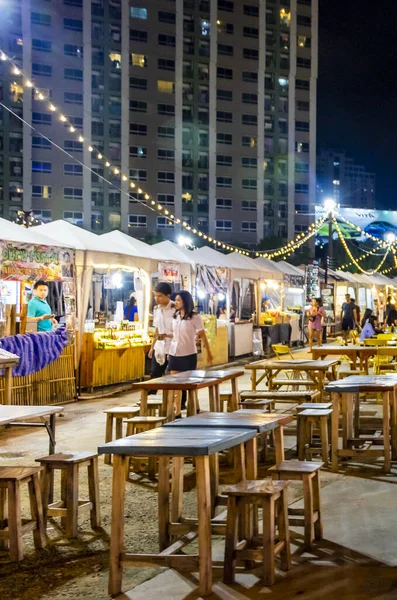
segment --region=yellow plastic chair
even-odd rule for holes
[[[358,345],[360,344],[360,334],[355,330],[351,330],[350,333],[350,339],[352,340],[353,344]]]
[[[287,345],[281,344],[274,344],[271,346],[273,351],[278,359],[282,360],[282,357],[288,356],[289,359],[294,359],[294,357],[290,349]]]
[[[377,339],[383,342],[386,342],[390,341],[397,340],[397,335],[393,333],[384,333],[382,334],[378,334]]]
[[[367,338],[369,339],[364,339],[364,345],[367,346],[383,346],[382,341],[376,338]]]
[[[397,371],[397,362],[391,362],[396,359],[396,350],[392,348],[384,347],[379,347],[376,355],[374,358],[374,374],[378,374],[387,372],[394,373]]]

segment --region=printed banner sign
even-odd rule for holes
[[[27,280],[33,280],[42,279],[46,281],[62,281],[65,279],[72,279],[74,276],[74,251],[69,249],[63,249],[56,247],[51,247],[10,242],[4,241],[0,241],[0,279]]]
[[[366,238],[357,227],[363,230],[367,233],[383,240],[387,239],[388,234],[392,233],[397,236],[397,211],[368,209],[360,208],[346,208],[340,207],[337,212],[342,216],[335,215],[344,237],[344,238],[363,242]],[[316,237],[320,238],[323,242],[327,242],[328,238],[328,224],[326,221],[317,232]],[[315,208],[315,221],[327,215],[326,209],[318,204]],[[337,233],[334,229],[332,238],[337,239]],[[344,217],[350,223],[347,223],[340,217]]]
[[[227,293],[228,289],[228,269],[221,267],[209,267],[201,265],[196,266],[196,288],[199,290],[204,290],[208,293],[214,294],[215,293]]]
[[[177,263],[159,262],[158,267],[158,280],[161,281],[171,283],[180,283],[180,276],[181,278],[180,269],[180,265]]]

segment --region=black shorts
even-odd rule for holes
[[[197,353],[185,356],[175,356],[169,355],[168,364],[168,370],[171,371],[183,372],[197,369]]]
[[[342,319],[342,330],[345,331],[352,330],[355,328],[353,319]]]

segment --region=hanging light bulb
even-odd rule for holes
[[[78,141],[82,143],[83,141],[84,143],[84,137],[80,135],[78,139]]]

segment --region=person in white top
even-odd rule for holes
[[[193,370],[197,368],[197,354],[196,337],[200,338],[206,349],[209,362],[212,362],[213,358],[201,316],[194,311],[194,304],[193,299],[190,293],[186,291],[182,291],[175,297],[175,305],[176,311],[173,320],[173,336],[170,347],[168,367],[170,373],[173,374]],[[179,416],[180,410],[180,393],[179,396],[179,406],[176,398],[176,415]]]
[[[168,357],[170,349],[171,340],[173,336],[173,318],[175,311],[175,307],[170,299],[172,292],[171,286],[165,282],[161,282],[155,288],[155,300],[157,305],[154,309],[154,317],[153,324],[155,328],[155,332],[151,347],[148,354],[152,361],[150,374],[151,378],[155,378],[163,376],[168,366]]]

